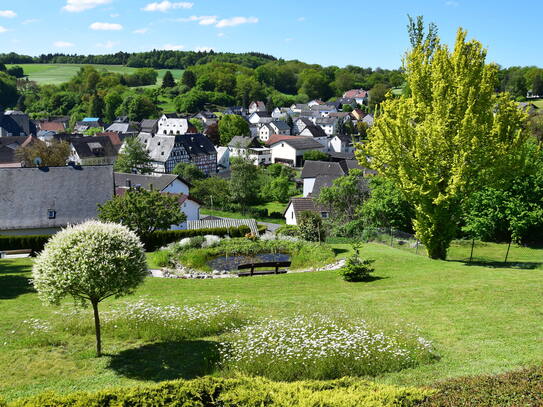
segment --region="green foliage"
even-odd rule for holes
[[[10,76],[3,72],[0,72],[0,104],[3,108],[15,106],[19,97],[18,90],[17,92],[16,82],[14,78]]]
[[[185,86],[191,89],[196,85],[196,78],[195,73],[188,69],[184,71],[181,79],[181,83]]]
[[[191,118],[190,120],[189,118],[189,123],[193,125],[196,129],[198,133],[203,133],[205,129],[204,123],[199,119],[195,118]]]
[[[116,196],[111,200],[103,204],[98,206],[98,218],[103,221],[119,223],[125,225],[143,239],[156,230],[165,230],[169,229],[171,225],[177,225],[186,221],[186,216],[181,210],[177,195],[169,194],[164,194],[155,190],[151,191],[141,188],[130,188],[122,195]]]
[[[298,222],[299,232],[299,236],[303,239],[307,241],[314,242],[320,242],[324,241],[325,237],[325,228],[322,219],[320,215],[314,212],[310,211],[302,211],[299,216]]]
[[[210,104],[218,106],[228,106],[233,104],[234,98],[223,92],[205,91],[193,87],[190,91],[175,98],[174,102],[177,110],[180,112],[195,113],[205,108],[207,104]]]
[[[305,152],[304,151],[303,157],[304,161],[310,160],[311,161],[326,161],[330,160],[328,154],[318,150],[310,150]]]
[[[0,235],[0,251],[9,250],[31,249],[35,253],[40,252],[43,248],[52,235],[12,235],[14,236],[6,235]]]
[[[218,128],[220,136],[221,145],[226,146],[231,141],[233,137],[240,136],[247,137],[251,135],[248,123],[245,119],[240,116],[236,115],[224,115],[220,120],[218,124]]]
[[[97,304],[109,297],[120,297],[132,293],[136,287],[142,283],[147,274],[147,265],[142,245],[137,236],[124,226],[90,221],[79,225],[67,227],[52,237],[37,257],[32,270],[34,286],[43,302],[58,305],[61,299],[67,296],[72,296],[78,305],[86,305],[87,300],[93,305],[96,335],[96,348],[97,356],[101,356],[101,346],[100,323]]]
[[[195,164],[191,163],[183,163],[181,162],[176,165],[172,171],[172,173],[180,176],[184,180],[192,184],[194,181],[205,179],[205,175]]]
[[[386,96],[390,89],[386,84],[378,83],[369,91],[369,107],[371,111],[375,111],[375,110],[380,104],[382,102],[386,99]]]
[[[339,273],[345,281],[350,282],[357,282],[366,281],[370,279],[371,275],[375,270],[372,266],[375,260],[364,259],[361,257],[360,252],[362,248],[362,244],[356,244],[353,246],[354,252],[352,255],[347,258],[345,266],[339,270]]]
[[[332,96],[332,91],[330,87],[330,82],[325,74],[315,69],[306,69],[300,73],[298,81],[299,85],[299,91],[309,97],[309,99],[313,99],[320,98],[326,100]]]
[[[123,147],[118,156],[114,166],[115,171],[125,173],[131,173],[135,171],[140,174],[150,174],[153,170],[152,161],[147,151],[141,142],[135,137],[127,137],[124,142]]]
[[[117,108],[116,113],[118,116],[125,115],[132,121],[140,121],[147,118],[158,117],[158,109],[156,104],[147,96],[143,94],[138,94],[130,93],[125,96],[121,105]]]
[[[346,407],[358,406],[363,407],[414,407],[434,392],[423,389],[391,386],[353,378],[344,378],[332,381],[318,381],[274,382],[263,378],[239,376],[231,378],[221,378],[208,376],[188,381],[171,381],[144,387],[114,388],[94,393],[83,392],[66,395],[47,393],[10,404],[9,407],[29,407],[38,406],[61,407],[92,406],[110,407],[121,406],[170,406],[179,405],[195,407],[259,407],[263,406],[276,407],[298,406],[303,407],[318,407],[323,406]]]
[[[543,370],[542,365],[536,366],[497,375],[481,375],[457,378],[446,380],[435,385],[436,391],[422,403],[420,407],[451,407],[455,406],[478,407],[496,406],[505,407],[514,407],[518,406],[529,407],[537,407],[543,405]]]
[[[294,225],[288,225],[284,224],[286,225],[282,225],[275,231],[276,235],[281,236],[290,236],[295,237],[299,235],[299,230],[298,226]]]
[[[116,117],[116,112],[119,107],[122,104],[123,100],[121,93],[117,91],[108,92],[104,99],[104,114],[106,122],[113,122]]]
[[[376,176],[369,179],[370,197],[365,202],[360,211],[360,215],[365,226],[370,227],[382,228],[384,227],[397,229],[408,233],[412,233],[412,220],[415,217],[413,208],[407,201],[402,194],[401,190],[395,186],[394,182],[381,176]]]
[[[161,87],[164,88],[171,88],[175,86],[175,81],[171,72],[172,71],[166,71],[166,72],[164,75]]]
[[[53,140],[47,143],[37,140],[28,145],[17,149],[15,154],[17,159],[21,161],[25,167],[36,167],[37,165],[33,163],[36,158],[40,158],[41,162],[40,166],[65,166],[71,153],[71,148],[69,143],[65,141],[61,141]]]
[[[259,190],[259,168],[252,164],[252,162],[243,158],[237,157],[232,160],[231,167],[231,175],[229,185],[230,198],[232,202],[239,204],[243,207],[256,202]]]
[[[20,78],[24,77],[24,71],[22,67],[15,65],[16,66],[12,66],[6,70],[6,73],[16,78]]]
[[[207,206],[212,208],[215,207],[225,207],[230,202],[229,183],[226,179],[214,176],[200,180],[195,180],[191,189],[191,195],[202,202]]]
[[[525,114],[504,95],[495,95],[494,90],[497,77],[497,66],[485,64],[486,52],[476,40],[466,42],[466,32],[459,29],[453,53],[432,34],[418,41],[413,49],[406,54],[404,67],[411,96],[386,100],[382,103],[374,125],[369,132],[369,141],[357,153],[360,161],[365,162],[367,157],[372,157],[368,165],[394,181],[415,210],[414,228],[418,237],[426,247],[431,258],[446,259],[447,248],[455,235],[461,214],[461,203],[473,191],[496,182],[517,165],[517,152],[521,151],[527,136],[523,129]]]

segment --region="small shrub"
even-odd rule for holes
[[[276,234],[282,236],[294,236],[294,237],[299,235],[299,230],[298,226],[294,225],[282,225],[276,230]]]
[[[169,251],[167,250],[158,250],[160,251],[153,252],[150,256],[150,262],[152,266],[159,267],[165,267],[169,265],[171,256]]]
[[[300,218],[298,223],[299,225],[299,234],[301,238],[307,241],[316,242],[321,242],[325,240],[325,228],[322,219],[320,215],[314,212],[310,211],[302,211],[299,216]]]
[[[378,375],[387,372],[396,371],[432,361],[436,356],[430,342],[419,336],[397,331],[388,334],[380,330],[370,328],[365,321],[337,321],[323,315],[315,315],[311,318],[301,316],[276,320],[268,320],[232,331],[221,344],[222,366],[228,371],[238,371],[244,374],[263,376],[275,380],[320,379],[333,379],[346,376]]]
[[[353,246],[355,253],[347,258],[345,266],[339,270],[340,275],[342,276],[345,281],[351,282],[355,282],[366,281],[370,279],[370,275],[375,271],[372,265],[374,262],[374,260],[362,259],[361,255],[360,257],[361,244],[357,244]]]

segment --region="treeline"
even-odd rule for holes
[[[237,54],[233,53],[219,53],[212,51],[207,52],[185,51],[154,50],[148,52],[134,53],[118,52],[114,54],[98,55],[83,55],[58,53],[52,54],[43,54],[35,57],[17,54],[13,52],[0,54],[0,63],[9,64],[28,64],[37,63],[60,64],[91,64],[124,65],[131,67],[142,68],[169,69],[185,69],[190,66],[200,64],[206,64],[212,62],[223,62],[232,63],[252,68],[257,67],[275,59],[273,56],[255,52]]]
[[[519,101],[524,101],[529,93],[535,96],[543,97],[543,69],[534,66],[524,67],[516,66],[500,70],[498,74],[499,81],[497,91],[504,92],[509,92],[513,97]]]

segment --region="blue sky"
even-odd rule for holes
[[[298,59],[306,62],[342,66],[349,64],[374,67],[395,68],[401,66],[401,58],[408,45],[406,30],[407,15],[424,15],[427,22],[433,21],[437,24],[443,41],[452,45],[457,28],[461,26],[468,30],[469,36],[478,39],[489,49],[489,59],[504,66],[521,65],[543,65],[541,17],[543,13],[543,2],[536,0],[515,4],[505,0],[391,0],[387,1],[271,0],[190,0],[179,2],[175,0],[42,0],[25,0],[15,1],[0,0],[0,52],[12,51],[32,55],[53,52],[94,54],[123,51],[142,51],[154,49],[178,49],[185,50],[208,49],[237,52],[258,51],[286,59]]]

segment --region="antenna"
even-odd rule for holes
[[[33,161],[34,165],[39,166],[37,167],[41,166],[42,162],[42,159],[39,157],[35,157]]]

